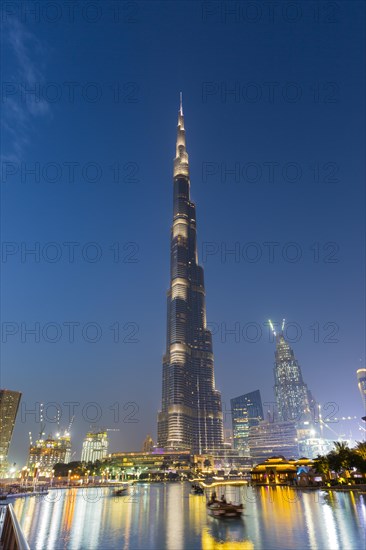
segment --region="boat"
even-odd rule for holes
[[[192,484],[192,493],[198,495],[200,495],[204,494],[204,490],[200,485],[196,484]]]
[[[127,494],[128,492],[128,488],[129,486],[127,484],[114,490],[113,495],[116,496],[123,496]]]
[[[208,512],[212,517],[221,518],[237,518],[241,516],[243,512],[243,504],[237,505],[239,504],[225,503],[217,501],[208,503],[207,508],[208,506]]]
[[[235,504],[226,502],[225,496],[223,494],[220,500],[217,499],[216,491],[213,491],[210,499],[207,503],[208,512],[211,516],[219,518],[229,518],[240,517],[243,512],[243,504]]]

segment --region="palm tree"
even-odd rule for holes
[[[363,460],[366,460],[366,442],[364,441],[362,442],[356,442],[357,444],[355,448],[355,452],[359,455],[360,455]]]
[[[346,477],[349,478],[350,476],[350,471],[352,468],[352,452],[349,448],[346,442],[334,442],[335,449],[328,454],[329,465],[331,469],[338,473],[344,471]]]
[[[329,480],[330,474],[330,470],[329,461],[327,456],[324,456],[318,455],[316,459],[314,461],[314,465],[313,467],[316,472],[317,473],[322,476],[323,481],[325,481]]]

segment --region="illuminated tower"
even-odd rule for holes
[[[108,446],[108,436],[107,431],[103,430],[102,431],[88,432],[83,442],[83,446],[82,450],[81,459],[82,462],[94,462],[97,460],[101,460],[107,456]]]
[[[292,349],[285,339],[283,332],[285,319],[283,321],[281,331],[277,335],[270,320],[269,322],[276,339],[276,345],[274,371],[275,384],[274,389],[277,403],[279,419],[281,421],[295,421],[299,429],[304,422],[308,425],[313,420],[312,415],[312,410],[314,406],[314,400],[307,386],[303,380],[301,369]]]
[[[3,474],[7,468],[7,458],[16,418],[21,396],[20,392],[2,389],[0,391],[0,473]]]
[[[357,370],[357,374],[358,386],[361,396],[363,403],[364,411],[366,414],[366,368],[361,368]]]
[[[163,359],[162,406],[158,416],[158,446],[169,449],[189,450],[194,453],[201,453],[221,448],[223,443],[223,425],[220,393],[215,388],[213,354],[211,333],[206,326],[205,290],[203,269],[198,263],[196,239],[196,220],[195,205],[190,199],[190,184],[188,155],[186,149],[184,118],[181,98],[178,119],[176,150],[173,177],[173,223],[171,231],[171,283],[167,295],[167,341],[166,352]]]

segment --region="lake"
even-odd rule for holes
[[[101,550],[118,549],[132,550],[157,549],[179,550],[184,549],[232,549],[317,549],[321,550],[344,549],[364,549],[366,544],[366,495],[355,492],[315,491],[297,490],[291,487],[221,487],[214,488],[219,496],[224,492],[228,501],[243,502],[245,507],[242,519],[218,519],[208,516],[206,508],[206,496],[190,494],[190,483],[174,483],[136,484],[127,496],[114,497],[112,488],[59,489],[51,490],[47,496],[21,498],[14,500],[14,508],[25,535],[32,549],[97,549]]]

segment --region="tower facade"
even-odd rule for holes
[[[298,429],[304,422],[308,425],[312,422],[312,418],[314,402],[312,395],[303,379],[301,369],[292,349],[289,344],[285,339],[282,329],[279,334],[274,333],[276,338],[276,345],[274,369],[274,375],[275,383],[274,390],[277,403],[279,420],[283,422],[290,421],[296,422]]]
[[[249,455],[249,431],[251,427],[256,426],[263,420],[263,412],[261,396],[259,390],[257,390],[232,399],[231,400],[231,410],[232,418],[233,438],[234,448],[244,453]]]
[[[82,452],[81,457],[81,462],[94,462],[97,460],[101,460],[107,456],[108,446],[108,436],[107,432],[103,430],[104,431],[92,432],[88,432],[83,442]]]
[[[366,415],[366,368],[361,368],[357,370],[357,376],[358,386],[361,396],[363,402],[364,412]]]
[[[20,392],[2,389],[0,391],[0,473],[3,474],[7,468],[7,460],[9,448],[12,437],[13,431],[18,410],[21,397],[21,393]]]
[[[163,361],[162,406],[158,416],[158,446],[166,449],[189,450],[193,453],[203,453],[221,448],[223,443],[223,425],[220,393],[215,389],[214,368],[211,332],[207,329],[206,322],[205,290],[203,269],[198,263],[196,236],[196,220],[195,205],[190,199],[190,181],[188,156],[186,145],[183,109],[181,100],[178,118],[176,149],[173,176],[173,224],[171,230],[171,246],[170,287],[167,294],[167,344]]]

